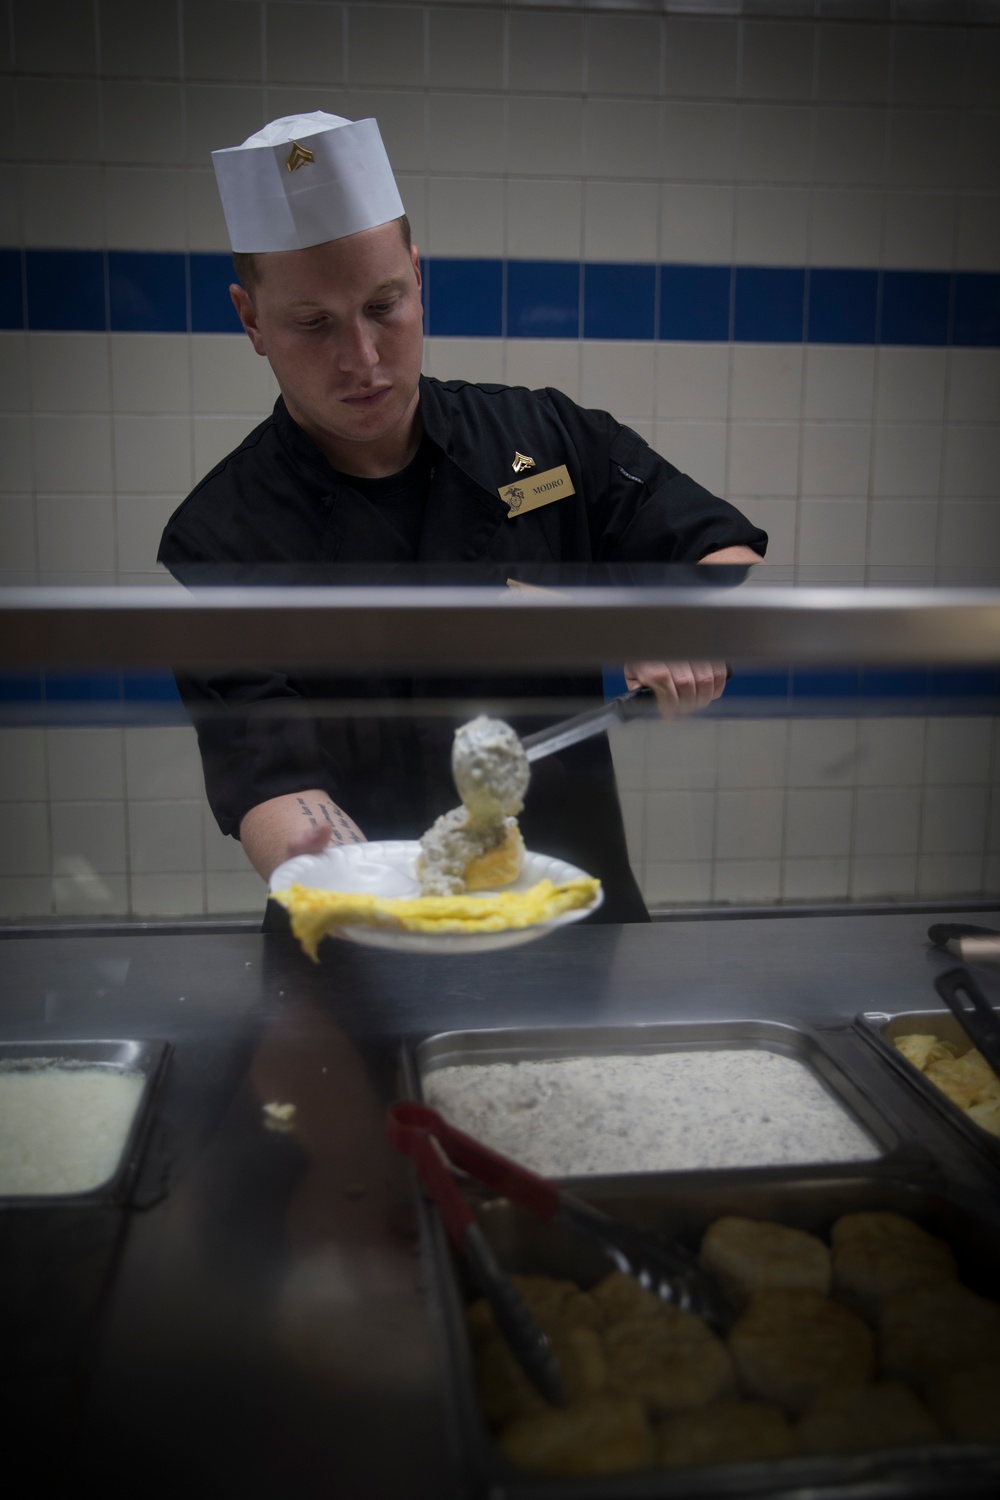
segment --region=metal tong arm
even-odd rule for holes
[[[560,1193],[548,1181],[493,1150],[453,1126],[431,1107],[414,1101],[404,1101],[395,1104],[389,1111],[387,1131],[390,1142],[408,1154],[415,1155],[407,1143],[419,1135],[426,1143],[426,1148],[449,1175],[431,1138],[438,1143],[452,1164],[506,1197],[545,1219],[553,1219],[560,1209]],[[454,1183],[449,1177],[451,1188],[460,1197]]]
[[[388,1111],[386,1122],[386,1138],[391,1145],[414,1162],[421,1179],[433,1199],[452,1242],[457,1250],[463,1251],[468,1230],[475,1222],[475,1216],[455,1182],[444,1158],[435,1144],[434,1135],[419,1118],[407,1118],[405,1113],[411,1106],[397,1104]]]
[[[455,1249],[465,1256],[479,1286],[491,1306],[498,1325],[521,1366],[543,1396],[553,1405],[565,1405],[568,1399],[561,1373],[546,1337],[522,1297],[500,1267],[469,1206],[453,1178],[436,1141],[447,1148],[440,1127],[448,1134],[452,1130],[436,1112],[418,1103],[401,1102],[389,1108],[386,1120],[386,1139],[395,1149],[410,1157],[435,1204]],[[477,1144],[457,1131],[453,1134],[473,1146]],[[492,1156],[487,1148],[476,1148]]]
[[[555,1220],[600,1243],[624,1267],[621,1256],[633,1262],[654,1258],[663,1269],[668,1265],[674,1275],[691,1275],[698,1272],[697,1260],[681,1247],[613,1217],[490,1148],[451,1125],[434,1109],[414,1101],[394,1104],[389,1116],[396,1126],[432,1135],[454,1165],[544,1220]]]
[[[1000,1023],[992,1006],[970,973],[961,966],[936,976],[935,987],[993,1069],[1000,1074]],[[971,1009],[959,998],[964,992],[971,1004]]]

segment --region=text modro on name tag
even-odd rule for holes
[[[515,481],[498,489],[500,497],[509,508],[508,519],[512,519],[527,512],[574,494],[575,490],[565,464],[529,477],[522,475]]]

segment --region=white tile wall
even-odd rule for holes
[[[857,778],[858,760],[858,724],[852,719],[806,719],[792,719],[788,726],[788,746],[787,779],[789,786],[799,788],[853,785]]]
[[[432,176],[428,181],[428,232],[420,248],[429,255],[443,257],[487,257],[496,255],[496,247],[503,242],[505,226],[505,195],[503,179],[461,176],[443,177]]]
[[[887,98],[889,81],[891,32],[887,26],[843,24],[818,28],[818,53],[817,98],[826,101],[844,101],[882,104]]]
[[[100,247],[104,237],[102,222],[102,183],[99,169],[80,165],[65,167],[34,163],[11,168],[8,175],[3,217],[10,226],[10,238],[16,243],[21,237],[21,230],[32,243],[54,248],[69,246],[80,248]]]
[[[1000,26],[961,27],[948,7],[896,5],[894,25],[882,0],[832,5],[539,4],[524,0],[396,0],[335,4],[298,0],[181,0],[137,13],[126,0],[0,0],[0,242],[48,247],[223,251],[227,240],[207,152],[239,140],[275,114],[317,108],[378,118],[422,249],[427,255],[990,270],[1000,267]],[[429,339],[424,367],[433,374],[557,387],[579,400],[612,408],[700,481],[730,496],[771,532],[770,559],[788,564],[953,567],[1000,555],[1000,352],[989,349]],[[1000,883],[997,727],[988,720],[961,718],[725,719],[630,727],[615,742],[630,848],[652,904],[965,895]],[[149,580],[162,524],[197,478],[269,411],[277,390],[266,366],[238,336],[0,332],[0,552],[4,568]],[[264,889],[235,842],[221,838],[204,804],[196,746],[187,728],[0,729],[0,915],[261,911]]]
[[[802,428],[802,492],[805,497],[837,494],[866,496],[868,488],[871,453],[871,429],[869,424],[807,423]]]
[[[148,416],[119,415],[114,420],[114,444],[116,479],[123,490],[136,493],[187,492],[194,480],[191,449],[192,425],[189,417],[164,415]]]
[[[200,873],[192,874],[133,874],[130,883],[130,908],[135,915],[156,917],[201,915],[205,908],[204,878]]]
[[[9,582],[30,582],[38,567],[36,528],[35,499],[30,495],[1,495],[0,500],[0,556],[4,572],[15,576],[7,578]]]
[[[51,808],[52,851],[55,874],[65,876],[75,873],[76,862],[83,862],[88,870],[100,875],[126,872],[126,823],[122,802],[52,801]]]
[[[167,250],[182,251],[188,249],[186,201],[186,174],[179,170],[160,167],[109,167],[104,181],[107,239],[116,249],[159,251]]]
[[[657,185],[650,183],[591,181],[585,184],[583,199],[583,259],[591,261],[645,262],[658,260],[660,252],[660,199],[660,191]],[[671,258],[681,258],[671,252]]]
[[[125,792],[122,737],[124,732],[119,728],[65,727],[53,730],[35,732],[45,736],[45,760],[39,755],[39,766],[48,765],[48,794],[54,803],[87,800],[120,801]]]
[[[870,266],[879,264],[880,258],[883,194],[876,191],[833,188],[816,188],[810,194],[809,250],[811,263],[826,266]]]
[[[578,14],[536,14],[515,11],[509,18],[509,56],[511,67],[509,82],[512,88],[552,92],[580,92],[583,86],[583,18]]]
[[[164,164],[179,161],[183,155],[184,121],[184,98],[180,84],[104,80],[101,92],[102,119],[106,160],[117,164],[126,163]]]
[[[124,732],[124,761],[128,796],[136,800],[173,802],[179,799],[198,799],[203,789],[200,761],[193,729],[179,728],[127,728]]]
[[[584,343],[581,353],[582,387],[581,401],[584,406],[607,410],[614,406],[626,422],[654,418],[656,403],[656,387],[655,374],[656,352],[653,343],[638,345],[607,341]]]
[[[592,16],[587,23],[586,88],[593,93],[632,94],[657,94],[660,88],[662,27],[657,19],[637,16]]]
[[[789,901],[826,902],[843,900],[848,896],[850,865],[848,859],[824,858],[789,858],[783,863],[782,898]]]
[[[504,17],[498,10],[480,11],[431,9],[429,16],[429,59],[428,80],[432,88],[445,87],[499,89],[504,85]]]
[[[736,258],[739,263],[773,265],[801,265],[807,259],[809,192],[802,188],[779,188],[748,186],[737,189],[737,213]]]
[[[802,400],[803,349],[799,346],[738,344],[733,346],[731,356],[732,379],[729,411],[732,418],[739,420],[783,419],[798,420]]]
[[[868,562],[875,566],[933,568],[936,561],[940,506],[936,501],[921,500],[877,501],[870,503],[868,515]]]
[[[887,347],[878,350],[875,415],[882,420],[919,420],[925,422],[939,422],[943,419],[948,357],[947,351],[940,349],[906,349]]]
[[[152,335],[129,333],[109,336],[113,408],[118,413],[159,415],[190,412],[192,404],[191,385],[192,342],[184,335]]]
[[[715,20],[671,16],[665,26],[665,88],[668,96],[716,97],[726,98],[734,96],[737,90],[737,68],[739,33],[737,24],[730,20]]]
[[[739,177],[744,181],[799,182],[808,180],[811,148],[811,113],[809,109],[780,105],[747,105],[740,109],[740,129]]]
[[[900,192],[887,192],[884,202],[882,248],[882,264],[898,268],[937,269],[950,267],[953,263],[955,234],[958,205],[956,196],[951,193]]]
[[[582,187],[579,180],[527,179],[512,177],[507,180],[506,205],[506,243],[508,256],[513,259],[538,259],[577,260],[581,257],[582,235]],[[494,256],[499,240],[494,240],[492,252]]]
[[[31,491],[34,483],[34,471],[32,437],[32,422],[29,416],[12,415],[0,417],[0,452],[2,459],[0,466],[0,480],[6,492]]]
[[[109,76],[174,77],[178,75],[180,60],[179,33],[180,9],[172,5],[159,5],[148,8],[141,26],[136,25],[135,9],[130,0],[100,0],[98,11],[100,30],[102,65]]]
[[[108,415],[53,415],[36,411],[33,422],[35,480],[39,492],[94,493],[107,497],[112,487],[112,439],[111,421]]]
[[[620,783],[627,787],[629,814],[644,830],[634,856],[651,905],[696,905],[704,901],[832,901],[963,895],[986,889],[1000,841],[1000,808],[995,769],[996,720],[963,717],[854,719],[850,718],[686,720],[619,729],[612,741]],[[714,859],[704,853],[704,839],[711,837]]]
[[[734,179],[737,171],[739,112],[736,105],[707,102],[677,102],[668,99],[663,110],[663,150],[661,165],[664,176],[669,179],[717,181]],[[679,87],[669,92],[679,94],[685,91]]]
[[[334,4],[320,6],[297,3],[272,3],[266,9],[266,76],[269,82],[279,82],[326,84],[342,82],[345,45],[345,8]]]

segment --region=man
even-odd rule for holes
[[[756,562],[767,538],[734,509],[679,473],[606,413],[584,411],[562,394],[423,379],[420,261],[374,120],[351,122],[320,113],[275,121],[240,147],[213,154],[240,283],[231,287],[232,300],[256,352],[269,360],[282,393],[273,415],[204,479],[167,524],[159,559],[189,584],[208,577],[206,566],[419,563],[479,565],[508,578],[530,563]],[[223,830],[237,835],[264,879],[289,854],[372,837],[415,837],[456,799],[447,774],[451,726],[419,714],[396,723],[371,715],[326,720],[277,712],[302,699],[391,699],[397,703],[443,693],[439,683],[301,680],[278,671],[178,678],[198,728],[209,797]],[[647,917],[628,864],[609,751],[603,737],[537,764],[521,825],[529,848],[571,859],[605,880],[607,921]],[[667,715],[706,706],[724,690],[724,663],[633,663],[625,668],[629,685],[649,684]],[[595,692],[600,682],[478,684],[478,689],[515,696]],[[459,696],[475,697],[477,685],[452,686]]]

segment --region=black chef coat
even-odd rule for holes
[[[243,582],[286,568],[292,581],[317,581],[317,565],[418,563],[476,565],[495,580],[531,564],[693,562],[722,547],[744,544],[763,554],[767,537],[734,508],[682,474],[607,413],[582,409],[562,393],[421,378],[420,409],[425,435],[436,451],[416,552],[371,502],[335,471],[278,399],[272,414],[200,483],[167,523],[158,557],[185,584]],[[223,832],[236,835],[245,812],[270,798],[312,787],[324,788],[372,838],[417,838],[436,816],[454,804],[449,750],[453,729],[483,697],[600,696],[600,677],[467,682],[340,676],[334,679],[285,672],[279,665],[256,673],[177,674],[179,686],[199,735],[209,801]],[[630,871],[608,742],[603,735],[535,764],[521,825],[527,847],[568,859],[601,878],[606,890],[604,920],[639,920],[647,915]],[[447,695],[463,700],[456,717],[287,717],[273,711],[308,699],[412,702]],[[574,493],[512,519],[498,491],[512,482],[517,453],[533,459],[532,477],[565,464]],[[546,721],[511,719],[524,732]]]

